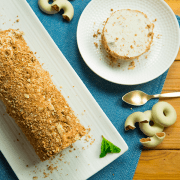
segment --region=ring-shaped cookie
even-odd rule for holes
[[[136,128],[135,125],[136,122],[141,122],[148,123],[148,121],[144,113],[140,112],[135,112],[130,115],[128,117],[125,122],[125,129],[126,131],[132,129],[130,130],[134,130]]]
[[[73,19],[74,13],[74,9],[71,3],[67,0],[56,0],[55,3],[52,4],[52,9],[57,10],[55,11],[60,11],[62,8],[64,12],[62,15],[65,20],[70,21],[71,21],[72,17]]]
[[[139,127],[144,134],[151,137],[152,136],[156,135],[155,134],[163,131],[164,127],[159,124],[154,120],[156,119],[153,119],[152,112],[151,110],[147,110],[149,111],[145,111],[144,113],[147,118],[148,122],[149,123],[144,123],[140,122],[139,125]],[[151,127],[150,122],[151,121],[153,121],[153,125]]]
[[[156,122],[165,127],[168,127],[175,123],[176,119],[177,119],[177,115],[175,109],[174,110],[173,106],[166,102],[159,102],[155,104],[152,108],[152,112],[153,120],[154,118]]]
[[[59,12],[59,11],[56,10],[52,8],[52,4],[49,4],[49,0],[38,0],[38,4],[40,9],[45,13],[50,14],[55,14]],[[54,4],[56,0],[54,0],[53,4]]]
[[[151,148],[155,147],[161,143],[164,139],[166,134],[164,133],[166,132],[160,132],[162,133],[157,133],[152,137],[144,138],[140,139],[141,144],[146,147]]]
[[[40,9],[44,12],[48,14],[54,14],[58,13],[62,8],[64,11],[63,15],[62,15],[65,20],[69,21],[73,18],[74,14],[74,9],[71,3],[67,0],[53,0],[53,3],[51,4],[49,4],[49,0],[38,0],[38,4]]]

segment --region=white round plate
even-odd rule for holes
[[[177,55],[179,48],[179,26],[176,18],[173,12],[169,6],[162,0],[92,0],[86,7],[83,12],[79,20],[77,31],[77,41],[80,52],[84,60],[91,70],[101,77],[107,80],[118,84],[131,85],[139,84],[147,82],[152,80],[156,78],[165,72],[171,65],[175,59]],[[113,12],[120,9],[131,9],[138,10],[145,13],[151,21],[155,24],[154,33],[154,39],[150,51],[143,55],[138,59],[134,60],[135,64],[135,68],[129,69],[131,61],[125,62],[121,61],[115,65],[110,65],[109,60],[105,51],[101,44],[101,34],[98,35],[98,37],[93,37],[95,32],[97,35],[97,31],[102,32],[103,24],[106,20],[111,14]],[[98,47],[94,46],[97,42]],[[153,22],[156,19],[158,21]]]

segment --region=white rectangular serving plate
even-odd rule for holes
[[[38,176],[38,180],[45,178],[43,172],[50,174],[46,179],[81,180],[88,178],[106,166],[128,150],[128,146],[97,103],[78,76],[56,45],[41,23],[25,0],[18,0],[14,1],[10,0],[0,1],[0,29],[5,30],[11,28],[18,28],[25,33],[24,37],[27,43],[33,52],[37,52],[37,56],[40,62],[44,63],[43,68],[49,71],[52,76],[53,82],[62,93],[72,108],[82,124],[87,128],[91,128],[90,134],[93,138],[88,142],[82,139],[72,145],[77,149],[69,153],[69,148],[62,151],[63,156],[61,161],[58,159],[59,155],[51,162],[48,160],[41,163],[33,148],[27,140],[25,136],[12,118],[7,115],[5,105],[0,101],[0,149],[17,176],[21,180],[32,180],[34,176]],[[99,158],[102,138],[102,135],[117,146],[121,148],[121,152],[116,154],[110,154],[103,158]],[[53,164],[59,167],[51,173],[46,167],[51,164]],[[18,23],[14,23],[17,19],[21,19]],[[94,143],[91,145],[91,141],[95,139]]]

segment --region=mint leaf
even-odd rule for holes
[[[102,136],[103,140],[102,138],[101,149],[101,151],[100,158],[105,157],[107,153],[118,153],[122,150],[120,148],[116,146],[112,143],[106,139]]]

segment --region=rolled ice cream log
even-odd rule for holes
[[[3,101],[7,108],[7,112],[15,121],[29,140],[40,160],[43,161],[56,154],[67,147],[86,134],[85,127],[81,125],[79,121],[63,96],[53,83],[48,72],[44,70],[32,51],[31,51],[23,37],[23,32],[18,30],[8,29],[10,30],[0,31],[0,99]]]

